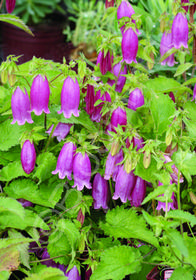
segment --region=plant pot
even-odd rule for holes
[[[2,39],[2,43],[3,59],[5,60],[7,56],[12,54],[17,56],[22,55],[19,59],[19,63],[23,63],[29,60],[34,56],[52,60],[56,62],[63,62],[63,58],[64,56],[68,61],[70,52],[73,47],[72,43],[65,43],[65,39],[62,31],[64,26],[57,24],[52,24],[48,25],[44,24],[36,27],[32,27],[31,29],[34,35],[34,37],[30,35],[24,31],[12,25],[6,23],[2,23],[1,26]]]

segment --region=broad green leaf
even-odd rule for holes
[[[64,280],[68,279],[65,275],[64,277],[64,272],[59,269],[50,267],[45,268],[44,266],[43,269],[38,272],[40,273],[33,274],[26,278],[24,279],[29,280]]]
[[[190,213],[185,211],[180,210],[176,209],[178,210],[172,210],[167,213],[167,218],[170,219],[172,218],[175,219],[181,220],[182,222],[186,222],[191,224],[192,228],[195,224],[196,226],[196,217]]]
[[[73,217],[77,217],[78,212],[81,207],[82,199],[82,195],[81,191],[77,191],[76,189],[71,189],[66,192],[65,201],[65,203],[67,210],[66,214],[69,216]]]
[[[107,212],[106,217],[106,222],[100,222],[100,227],[104,230],[105,234],[111,236],[115,238],[135,238],[149,243],[155,246],[156,247],[158,247],[158,241],[154,235],[153,232],[148,229],[147,230],[147,225],[145,221],[142,216],[137,215],[135,211],[132,209],[125,209],[122,207],[115,207],[117,208],[111,210]]]
[[[184,261],[191,264],[194,268],[196,271],[196,242],[195,238],[187,236],[184,236],[184,240],[187,248],[188,250],[188,256]]]
[[[184,64],[179,65],[176,72],[174,76],[175,77],[182,74],[194,65],[191,63],[186,63]]]
[[[24,171],[21,164],[21,161],[15,161],[8,164],[3,168],[0,171],[0,180],[3,181],[10,181],[15,178],[22,176],[27,176],[27,175]]]
[[[25,211],[22,205],[17,201],[15,199],[3,197],[0,197],[0,220],[3,219],[3,215],[5,217],[8,213],[9,215],[14,214],[12,215],[17,216],[22,219],[24,219],[25,215]],[[1,222],[0,224],[1,226]]]
[[[106,250],[102,253],[100,262],[90,278],[92,280],[109,280],[107,279],[116,280],[122,280],[126,275],[133,274],[140,271],[141,269],[141,265],[140,260],[141,256],[139,251],[135,248],[127,246],[120,246],[118,247],[116,246]]]
[[[192,78],[188,80],[183,83],[184,87],[185,86],[192,84],[195,84],[196,82],[196,78]]]
[[[39,155],[37,159],[38,168],[37,166],[37,168],[34,176],[38,178],[39,178],[40,181],[43,181],[53,176],[51,172],[55,170],[56,164],[56,158],[52,153],[46,152],[44,153]]]
[[[175,249],[173,250],[179,250],[182,255],[182,256],[187,257],[188,257],[188,250],[184,241],[184,240],[179,231],[171,229],[167,229],[166,234],[166,235],[170,241],[171,242],[171,246]]]
[[[180,267],[174,270],[174,272],[173,272],[171,277],[170,280],[193,280],[193,274],[194,270],[192,268],[185,266],[184,267]]]
[[[196,117],[196,106],[195,102],[187,101],[184,107],[184,108],[188,113],[188,117],[184,117],[183,120],[186,125],[186,127],[188,131],[190,136],[194,139],[196,138],[196,121],[195,123]]]
[[[9,272],[7,271],[0,271],[0,279],[4,280],[8,280],[10,276]]]

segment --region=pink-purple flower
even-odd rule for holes
[[[8,13],[12,13],[13,9],[14,11],[16,0],[6,0],[6,8]]]
[[[112,131],[116,132],[116,129],[115,128],[119,126],[117,125],[126,126],[127,122],[127,117],[126,112],[123,108],[117,107],[112,113],[111,117],[111,121]],[[125,129],[124,127],[123,129]]]
[[[138,48],[138,39],[137,35],[133,30],[132,28],[128,28],[123,34],[121,46],[122,50],[123,59],[127,64],[131,64],[133,62],[137,63],[136,56],[137,56]]]
[[[105,56],[104,50],[102,51],[100,51],[97,58],[97,62],[96,65],[99,65],[101,73],[103,74],[101,75],[105,75],[107,72],[108,71],[110,72],[112,70],[113,56],[114,55],[110,54],[110,50],[109,52],[108,50]]]
[[[169,211],[172,209],[174,209],[172,210],[178,209],[177,201],[175,196],[173,191],[171,198],[172,202],[167,202],[167,210],[166,207],[166,202],[163,202],[158,200],[158,204],[156,208],[158,210],[164,209],[163,210],[164,212]],[[158,186],[164,185],[160,182],[159,181]],[[172,181],[169,183],[172,184]],[[163,196],[164,196],[164,194],[160,195]]]
[[[196,83],[193,90],[193,99],[190,101],[194,101],[194,99],[196,104]]]
[[[161,57],[167,52],[174,47],[172,40],[172,33],[170,33],[164,32],[162,36],[161,42],[160,45],[160,51]],[[166,65],[166,64],[171,67],[176,63],[174,58],[174,54],[170,54],[172,55],[169,55],[166,59],[161,62],[161,65]]]
[[[108,180],[112,177],[115,182],[120,166],[119,163],[123,161],[123,152],[121,148],[120,150],[116,155],[112,156],[111,153],[111,152],[108,154],[105,166],[105,170],[104,179]]]
[[[141,204],[145,197],[146,191],[146,183],[141,177],[137,177],[135,183],[133,190],[131,194],[131,198],[130,199],[131,205],[137,207],[141,206]]]
[[[68,124],[59,122],[55,129],[54,130],[53,135],[52,133],[52,137],[57,137],[57,140],[60,142],[65,139],[65,138],[68,134],[72,125],[73,124]],[[46,132],[46,133],[51,134],[52,130],[54,125],[52,125]]]
[[[128,104],[128,108],[132,109],[132,110],[136,111],[137,108],[143,106],[144,104],[144,97],[141,90],[138,88],[137,88],[131,92],[129,96]]]
[[[103,209],[107,209],[108,207],[107,203],[108,203],[109,188],[108,183],[99,173],[97,173],[94,178],[93,182],[92,195],[94,202],[94,209],[99,209],[102,207]]]
[[[115,90],[120,93],[120,91],[121,93],[124,86],[126,81],[126,77],[122,76],[127,74],[127,69],[126,64],[123,68],[122,66],[122,62],[120,62],[116,64],[113,67],[113,73],[118,79],[116,83],[116,85]],[[110,80],[109,78],[108,83],[111,87],[115,82],[115,80]]]
[[[96,106],[95,105],[93,111],[90,116],[92,121],[99,122],[100,122],[101,116],[101,111],[104,104],[104,102],[102,102]],[[111,102],[111,98],[108,92],[106,92],[102,95],[101,96],[101,92],[100,90],[98,91],[97,92],[95,96],[94,101],[96,104],[96,101],[100,100],[104,101]]]
[[[36,154],[34,144],[32,143],[28,140],[26,140],[23,145],[22,147],[21,154],[21,161],[22,167],[25,172],[25,173],[29,174],[34,170],[36,158]]]
[[[182,45],[184,48],[188,48],[188,34],[189,32],[188,23],[187,19],[185,15],[181,13],[178,13],[175,17],[173,21],[172,28],[172,42],[175,48],[179,49]]]

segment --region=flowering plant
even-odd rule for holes
[[[196,157],[195,153],[196,135],[196,105],[194,101],[196,42],[193,13],[194,1],[189,1],[189,19],[183,6],[184,2],[176,1],[172,24],[166,22],[165,27],[172,35],[171,47],[159,55],[153,45],[148,44],[139,22],[139,12],[126,0],[119,0],[107,9],[104,16],[115,16],[120,31],[118,35],[102,33],[98,48],[100,54],[96,65],[91,69],[82,58],[62,64],[35,58],[25,64],[17,65],[17,57],[10,56],[1,64],[0,107],[0,182],[1,186],[0,207],[0,278],[7,279],[12,275],[19,273],[21,279],[82,279],[101,280],[144,279],[151,268],[156,265],[160,268],[169,267],[173,269],[171,280],[181,279],[192,280],[196,269],[195,214],[196,199],[195,194]],[[159,58],[159,67],[170,55],[174,55],[176,65],[168,64],[169,70],[158,73],[153,71],[154,64]],[[181,35],[176,27],[176,16],[179,21]],[[160,39],[161,49],[164,41]]]

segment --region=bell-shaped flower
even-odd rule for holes
[[[106,180],[108,180],[112,177],[115,182],[120,166],[119,163],[123,161],[123,152],[121,148],[120,150],[116,155],[112,156],[111,153],[111,152],[108,154],[105,167],[105,171],[104,178]]]
[[[78,109],[80,101],[80,90],[78,82],[76,78],[75,79],[75,83],[74,80],[70,77],[68,76],[65,80],[62,88],[61,95],[61,109],[58,113],[60,114],[63,113],[65,118],[70,118],[72,114],[76,117],[80,116],[79,115],[79,111]]]
[[[181,0],[181,4],[186,4],[189,3],[189,0]],[[184,6],[182,5],[182,8],[187,12],[188,12],[189,6]]]
[[[112,112],[111,121],[112,131],[116,132],[116,129],[115,128],[119,126],[117,125],[126,126],[127,122],[127,118],[126,111],[123,109],[119,107],[117,108]]]
[[[60,142],[65,139],[65,138],[68,134],[72,125],[73,124],[68,124],[59,122],[55,129],[54,130],[53,135],[52,133],[52,137],[57,137],[57,140]],[[51,134],[52,130],[54,125],[52,125],[46,132],[47,134]]]
[[[89,84],[87,86],[86,98],[85,96],[86,107],[85,109],[88,114],[91,115],[93,113],[94,109],[95,97],[95,93],[94,86]]]
[[[193,99],[190,101],[194,101],[194,99],[196,104],[196,83],[193,90]]]
[[[133,62],[137,63],[136,56],[137,56],[138,48],[138,39],[137,35],[133,30],[132,28],[128,28],[123,34],[121,46],[122,50],[123,59],[127,64],[131,64]]]
[[[13,9],[14,11],[16,0],[6,0],[6,9],[8,13],[12,13]]]
[[[161,42],[160,45],[160,53],[161,57],[167,52],[174,47],[172,40],[172,33],[170,33],[164,32],[162,36]],[[161,62],[161,65],[166,65],[166,64],[171,67],[176,63],[174,58],[174,54],[170,54],[172,55],[169,55],[166,59]]]
[[[121,162],[122,162],[124,158],[122,149],[120,149],[120,150],[115,156],[115,164],[113,170],[112,177],[113,181],[117,182],[116,181],[116,179],[118,175],[120,169],[122,165]]]
[[[81,191],[84,187],[85,186],[87,187],[85,188],[92,189],[90,181],[91,175],[91,165],[90,160],[86,152],[85,153],[84,155],[80,152],[74,156],[73,167],[74,183],[73,188],[77,186],[77,190]]]
[[[81,276],[79,274],[78,270],[76,266],[75,266],[67,272],[65,274],[66,277],[68,277],[67,280],[81,280]]]
[[[109,189],[108,182],[98,173],[97,173],[94,178],[93,182],[92,195],[94,202],[94,209],[99,209],[102,207],[103,209],[107,209],[108,207],[107,203],[108,201]]]
[[[110,54],[110,51],[107,51],[106,55],[104,54],[104,50],[102,51],[100,51],[97,58],[97,62],[96,65],[99,65],[101,73],[103,74],[101,75],[105,75],[108,70],[110,72],[112,69],[113,57],[114,56]]]
[[[25,173],[29,174],[34,170],[36,158],[36,154],[34,146],[35,145],[28,140],[26,140],[23,145],[22,147],[21,154],[21,161],[22,167],[25,172]]]
[[[170,175],[173,183],[179,184],[178,183],[178,173],[179,171],[175,165],[174,164],[170,167],[172,167],[172,171],[173,171]],[[172,162],[171,158],[169,156],[165,155],[164,154],[165,162],[165,163]],[[184,181],[182,174],[180,172],[180,183],[183,183]]]
[[[114,0],[106,0],[105,3],[105,7],[106,9],[110,7],[113,7],[114,5]]]
[[[129,96],[128,104],[128,108],[132,109],[132,110],[136,111],[137,108],[143,106],[144,104],[144,97],[140,89],[138,88],[137,88],[131,92]]]
[[[127,69],[126,64],[121,70],[122,64],[120,61],[119,63],[115,64],[113,68],[113,73],[118,79],[116,85],[115,90],[120,93],[120,91],[121,93],[124,86],[126,81],[126,77],[122,76],[127,74]],[[115,80],[110,80],[109,78],[108,83],[111,87],[115,82]]]
[[[172,202],[167,202],[167,210],[166,207],[166,202],[158,201],[158,205],[157,205],[156,209],[159,210],[163,209],[164,212],[168,211],[167,212],[171,210],[169,209],[174,209],[172,210],[178,209],[177,201],[175,197],[174,193],[173,191],[171,198]],[[160,181],[158,184],[159,186],[163,185]],[[164,194],[160,195],[163,196],[164,196]],[[170,182],[171,184],[173,183],[171,182]]]
[[[102,102],[98,105],[93,107],[95,108],[94,109],[91,115],[91,120],[96,122],[100,122],[101,116],[101,111],[104,104],[104,102]],[[99,100],[110,102],[111,102],[111,98],[108,92],[105,92],[101,97],[101,91],[99,91],[101,90],[97,91],[94,101],[95,101],[95,103]]]
[[[30,94],[31,108],[31,113],[33,110],[36,115],[41,115],[44,110],[44,113],[49,114],[50,112],[48,108],[48,107],[50,92],[49,84],[46,75],[45,77],[41,77],[43,76],[39,74],[34,79],[31,88]]]
[[[64,179],[67,175],[68,180],[72,180],[71,173],[72,175],[73,167],[73,162],[74,156],[76,149],[76,145],[75,145],[71,142],[64,144],[60,152],[58,157],[57,164],[55,171],[52,171],[52,174],[56,174],[59,173],[59,177],[60,179]]]
[[[135,185],[132,192],[130,200],[132,206],[138,207],[142,205],[141,204],[145,197],[146,191],[146,183],[142,178],[138,177],[136,179]]]
[[[18,87],[17,87],[12,96],[11,101],[11,105],[13,117],[12,125],[13,124],[17,121],[18,125],[23,125],[26,121],[29,123],[33,123],[30,112],[30,102],[26,89],[24,94],[21,89]]]
[[[131,17],[135,12],[130,3],[126,0],[122,0],[120,5],[118,6],[117,13],[117,18],[118,20],[124,17],[126,17],[131,18]],[[123,34],[125,27],[125,25],[124,25],[120,28],[122,33]],[[135,20],[132,20],[133,23],[135,23]]]
[[[184,46],[184,48],[188,48],[188,32],[189,34],[188,22],[186,16],[181,13],[178,13],[175,17],[173,21],[172,28],[172,40],[174,47],[178,49],[182,46]]]
[[[135,183],[135,176],[132,171],[129,173],[126,172],[124,168],[124,166],[123,164],[120,168],[119,172],[116,179],[115,190],[114,194],[112,198],[115,200],[119,198],[120,198],[123,203],[126,203],[128,199],[129,200],[130,200],[132,191],[134,187]]]

